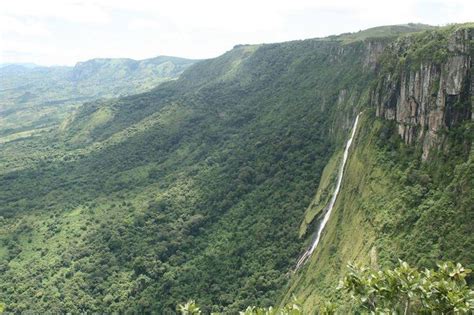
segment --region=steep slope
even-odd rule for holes
[[[195,76],[202,78],[201,64],[185,73],[180,81],[162,85],[152,92],[104,104],[87,104],[72,121],[64,136],[78,151],[57,152],[36,166],[22,165],[25,169],[7,172],[2,179],[2,214],[7,218],[6,269],[2,281],[4,292],[11,290],[13,280],[19,289],[2,296],[14,310],[34,305],[39,310],[54,307],[58,310],[173,310],[178,302],[194,296],[207,305],[225,306],[227,310],[237,310],[248,304],[273,302],[277,289],[286,281],[285,274],[301,247],[296,237],[298,221],[332,149],[328,135],[328,120],[338,89],[328,94],[324,87],[353,82],[357,68],[362,68],[363,45],[359,44],[349,47],[354,53],[335,58],[329,58],[340,44],[306,41],[275,45],[266,45],[249,52],[247,47],[237,48],[221,59],[206,62],[213,71],[219,68],[214,64],[222,62],[222,76],[210,75],[209,81],[201,79],[203,83],[190,79]],[[44,281],[31,288],[31,276],[22,277],[26,269],[40,275],[39,267],[50,271]],[[95,124],[99,112],[108,112],[109,118],[102,124]],[[330,66],[338,71],[335,77],[323,76]],[[37,291],[44,292],[44,297],[34,297]],[[55,287],[63,294],[54,296]]]
[[[235,311],[249,304],[274,302],[278,291],[286,281],[285,274],[295,261],[303,243],[297,240],[297,226],[322,170],[333,150],[331,139],[350,127],[354,110],[347,105],[358,99],[370,73],[364,62],[367,47],[362,41],[342,47],[339,41],[307,40],[280,44],[237,47],[221,57],[196,64],[185,72],[179,80],[161,85],[151,92],[112,101],[87,104],[57,133],[50,137],[6,144],[0,154],[3,161],[0,200],[4,219],[3,246],[2,298],[12,310],[36,309],[64,311],[173,310],[178,302],[193,297],[212,308]],[[330,130],[331,123],[342,116],[348,123],[342,129]],[[31,157],[26,163],[22,155]]]
[[[85,104],[58,129],[42,137],[6,143],[0,152],[0,212],[2,216],[0,235],[0,300],[5,302],[8,311],[67,312],[174,312],[176,304],[191,298],[197,299],[206,312],[214,311],[235,312],[250,304],[267,305],[275,303],[284,291],[299,255],[309,244],[321,212],[320,206],[328,197],[341,151],[357,114],[363,111],[334,211],[318,247],[302,270],[291,278],[289,295],[294,292],[311,310],[322,295],[330,295],[345,264],[350,259],[369,260],[369,253],[381,263],[389,263],[398,256],[404,258],[421,247],[403,242],[414,235],[424,235],[423,227],[436,221],[416,221],[419,227],[398,232],[418,204],[418,180],[426,180],[425,173],[440,172],[434,156],[428,154],[430,164],[422,163],[416,148],[402,143],[395,131],[396,122],[375,117],[376,92],[388,66],[385,62],[395,40],[392,28],[377,30],[376,38],[360,34],[348,40],[347,34],[338,37],[254,46],[238,46],[221,57],[197,63],[185,71],[178,80],[164,83],[149,92],[113,100]],[[439,163],[448,170],[465,167],[452,182],[452,190],[463,195],[458,212],[463,230],[451,234],[448,246],[469,227],[469,169],[466,159],[471,146],[466,136],[461,136],[460,144],[444,152],[452,163]],[[429,175],[433,185],[423,207],[437,213],[444,203],[429,206],[440,198],[452,198],[452,194],[444,195],[442,178]],[[455,246],[446,249],[446,257],[471,263],[470,253]],[[427,251],[437,247],[434,243],[411,260],[422,263],[432,263]],[[395,215],[393,209],[408,206],[406,212]],[[313,203],[314,190],[321,180],[321,189]],[[415,36],[434,36],[439,31],[428,31]],[[466,26],[451,26],[447,34]],[[413,26],[410,31],[424,29]]]
[[[418,34],[401,38],[388,46],[381,58],[381,66],[372,89],[371,109],[364,112],[338,200],[321,243],[304,270],[295,274],[284,301],[293,293],[303,301],[307,309],[315,309],[319,303],[328,299],[344,304],[345,297],[335,291],[338,281],[346,270],[345,265],[349,262],[387,266],[395,264],[399,258],[418,266],[433,267],[438,260],[455,260],[471,268],[474,266],[474,222],[472,130],[472,71],[474,27],[468,25],[460,28],[448,28],[431,33]],[[315,217],[314,210],[320,204],[322,191],[328,191],[331,175],[326,175],[321,183],[316,199],[307,211],[310,218]],[[330,174],[335,172],[334,162],[326,167],[325,173]],[[302,233],[311,221],[307,219],[302,227]]]
[[[155,58],[142,60],[122,59],[95,59],[79,63],[72,67],[33,67],[22,65],[6,65],[0,69],[0,139],[0,143],[19,137],[25,136],[25,132],[33,133],[34,129],[50,127],[56,124],[81,103],[107,97],[115,97],[133,94],[146,91],[165,81],[176,79],[184,70],[197,61],[181,58],[160,56]]]

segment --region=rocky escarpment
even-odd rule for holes
[[[371,102],[376,109],[376,115],[383,118],[396,121],[398,133],[407,144],[416,143],[422,145],[423,150],[422,159],[427,159],[433,148],[442,149],[446,131],[455,127],[467,120],[471,120],[473,111],[472,99],[473,83],[473,42],[474,27],[468,26],[447,31],[439,38],[428,32],[402,38],[387,47],[381,62],[382,66],[379,75],[378,83],[373,92]]]

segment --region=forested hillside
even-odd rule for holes
[[[146,91],[163,82],[175,79],[188,67],[193,64],[196,60],[164,56],[143,60],[121,59],[95,59],[77,63],[74,67],[60,66],[45,67],[41,66],[15,64],[5,65],[0,68],[0,143],[48,132],[53,128],[57,127],[58,123],[84,102],[105,98],[118,97]]]
[[[49,133],[0,145],[0,299],[7,311],[66,312],[137,312],[174,313],[178,303],[195,298],[206,312],[234,313],[250,305],[266,306],[288,301],[293,293],[308,310],[315,310],[321,301],[331,300],[342,304],[349,298],[334,290],[349,260],[390,267],[400,258],[420,267],[432,267],[437,259],[451,259],[473,267],[472,132],[472,24],[436,29],[421,25],[390,27],[325,38],[264,45],[240,45],[218,58],[198,62],[184,71],[178,80],[166,82],[145,93],[85,104]],[[303,269],[292,273],[299,256],[309,244],[331,192],[339,157],[356,115],[362,112],[338,201],[318,248]],[[427,66],[433,75],[426,84],[414,80]],[[426,86],[427,95],[420,100],[419,86]],[[413,115],[398,115],[414,107]]]

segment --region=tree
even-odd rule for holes
[[[348,265],[349,271],[340,283],[339,288],[350,293],[352,298],[356,301],[359,307],[375,313],[384,312],[394,312],[406,314],[421,312],[438,312],[444,314],[465,313],[474,310],[474,291],[470,290],[464,278],[472,271],[459,264],[454,264],[450,262],[440,263],[437,270],[426,269],[422,271],[409,266],[406,262],[400,261],[399,266],[393,269],[377,270],[372,268]]]
[[[178,305],[177,309],[183,315],[196,315],[201,314],[200,308],[198,306],[193,299],[187,302],[188,303]]]
[[[293,301],[289,303],[282,308],[281,309],[272,307],[262,307],[248,306],[244,311],[240,311],[238,315],[302,315],[303,313],[302,307],[298,300],[293,296]],[[178,311],[180,311],[182,315],[202,314],[199,308],[196,304],[194,300],[191,300],[186,303],[178,305]],[[220,313],[210,313],[213,315],[217,315]]]

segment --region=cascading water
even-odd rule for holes
[[[310,257],[320,241],[321,235],[330,217],[332,211],[339,192],[343,177],[345,165],[346,164],[349,152],[356,130],[360,113],[356,117],[349,140],[347,142],[345,148],[342,162],[339,169],[338,174],[337,183],[334,192],[330,201],[328,205],[327,210],[320,224],[318,229],[316,238],[308,249],[303,254],[298,261],[295,269],[298,270],[306,261]]]

